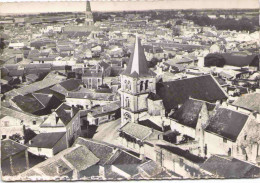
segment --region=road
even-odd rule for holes
[[[101,141],[116,145],[119,145],[118,136],[117,128],[118,129],[120,128],[121,118],[118,119],[110,122],[108,122],[103,124],[98,127],[96,132],[93,137],[93,139],[100,141]]]

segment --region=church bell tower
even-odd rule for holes
[[[90,1],[87,0],[86,2],[86,6],[85,19],[85,25],[94,25],[93,17],[90,4]]]
[[[147,97],[150,92],[156,93],[156,74],[149,69],[147,65],[147,61],[144,52],[144,50],[141,44],[141,40],[136,36],[135,44],[126,69],[120,74],[121,80],[121,126],[129,122],[137,122],[142,115],[147,112],[148,108],[147,103]]]

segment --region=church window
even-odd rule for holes
[[[140,93],[143,89],[143,81],[141,81],[140,84]]]
[[[131,84],[129,80],[128,83],[128,89],[131,90]]]
[[[126,107],[130,107],[130,102],[128,97],[126,97],[125,102]]]
[[[145,86],[145,90],[149,89],[148,88],[148,85],[149,81],[147,80],[146,79]]]

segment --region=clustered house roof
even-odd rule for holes
[[[136,35],[136,40],[134,48],[131,55],[126,69],[120,74],[134,77],[142,77],[151,76],[155,76],[155,73],[151,71],[148,67],[146,58],[144,53],[144,49],[142,45],[141,46],[141,41]]]
[[[211,75],[205,75],[201,76],[190,78],[185,79],[166,82],[161,82],[157,84],[156,90],[158,95],[162,98],[164,106],[166,110],[166,111],[170,111],[171,109],[179,107],[178,106],[178,104],[183,104],[189,97],[196,99],[201,100],[212,103],[218,101],[216,100],[220,100],[227,99],[227,95],[225,92]]]
[[[216,134],[220,136],[235,142],[237,138],[244,126],[248,119],[248,115],[243,114],[239,112],[234,111],[229,109],[223,108],[219,108],[215,111],[217,112],[210,118],[208,126],[205,129],[205,131]]]
[[[244,161],[239,160],[235,158],[221,155],[213,155],[205,161],[201,166],[202,169],[212,174],[221,178],[246,178],[259,177],[260,173],[260,168],[254,165]]]
[[[255,111],[259,113],[260,113],[260,93],[249,93],[251,94],[246,94],[241,96],[236,100],[232,103],[232,105],[246,109],[250,111]]]

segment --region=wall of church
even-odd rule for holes
[[[154,101],[149,99],[147,100],[148,106],[148,111],[149,115],[153,116],[157,116],[161,115],[161,112],[163,108],[162,101],[163,100],[158,100]]]

